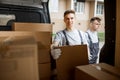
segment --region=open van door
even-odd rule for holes
[[[11,24],[14,22],[28,22],[43,23],[50,23],[50,17],[48,5],[49,4],[49,0],[0,0],[0,29],[1,31],[8,30],[12,30],[11,28]]]
[[[100,62],[103,62],[114,66],[115,64],[115,47],[116,39],[115,41],[116,35],[116,0],[104,0],[105,10],[105,43],[101,50],[100,55]]]

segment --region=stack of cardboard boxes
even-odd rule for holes
[[[13,30],[15,31],[4,31],[0,32],[0,80],[50,80],[51,74],[51,63],[50,50],[50,46],[52,42],[52,24],[32,23],[14,23],[13,26]],[[88,56],[87,45],[77,45],[73,46],[68,46],[56,47],[59,48],[61,50],[61,54],[59,58],[56,60],[57,80],[120,80],[120,70],[112,66],[108,65],[104,63],[96,64],[88,64]]]
[[[51,63],[50,59],[51,61],[50,56],[50,46],[52,42],[52,24],[48,24],[36,23],[14,23],[13,26],[13,30],[18,31],[26,31],[33,32],[35,38],[37,42],[38,48],[38,60],[39,72],[40,80],[50,80],[51,72]]]
[[[5,32],[0,32],[0,80],[39,80],[38,69],[38,64],[37,66],[38,61],[37,54],[38,56],[37,48],[37,44],[34,38],[31,34],[27,35],[23,35],[27,33],[25,32],[26,33],[22,32],[17,32],[7,31],[3,31]]]

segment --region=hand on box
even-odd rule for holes
[[[59,58],[61,54],[61,50],[59,49],[51,49],[51,54],[53,58],[53,59],[57,60]]]

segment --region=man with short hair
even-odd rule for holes
[[[88,37],[87,41],[88,40],[90,52],[91,58],[89,61],[90,65],[91,64],[97,63],[98,54],[99,50],[99,42],[98,35],[97,31],[100,26],[100,21],[102,20],[98,17],[94,17],[90,19],[90,25],[87,31],[86,32]]]
[[[56,73],[56,68],[55,70],[56,66],[55,60],[59,58],[61,54],[61,50],[59,49],[54,49],[54,47],[62,46],[71,45],[76,45],[87,44],[88,45],[85,32],[81,31],[76,29],[74,23],[75,25],[75,11],[73,10],[66,10],[64,13],[64,17],[65,29],[58,32],[56,34],[54,38],[53,42],[51,46],[51,54],[53,58],[51,61],[52,61],[52,73],[53,75],[52,80],[54,80],[55,77],[54,77]]]
[[[85,32],[84,32],[80,30],[78,30],[76,29],[74,23],[75,25],[75,11],[73,10],[66,10],[64,13],[64,20],[66,28],[65,29],[58,32],[57,32],[53,41],[53,44],[51,46],[53,47],[51,48],[59,46],[72,45],[76,45],[87,44],[88,45]],[[56,57],[57,59],[60,54],[58,56],[54,56],[58,54],[56,54],[52,54],[53,58]]]

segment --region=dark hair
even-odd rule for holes
[[[98,17],[94,17],[90,19],[90,22],[92,22],[96,20],[99,22],[102,20]]]
[[[64,18],[67,14],[71,13],[75,14],[75,11],[73,10],[66,10],[64,13]]]

